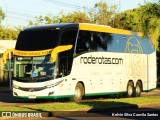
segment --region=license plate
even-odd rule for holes
[[[29,95],[29,99],[36,99],[36,95]]]

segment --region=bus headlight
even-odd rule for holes
[[[49,88],[54,87],[61,83],[62,82],[64,81],[62,80],[55,83],[51,84],[50,84],[45,87]]]
[[[18,86],[13,84],[13,88],[18,89],[20,87]]]

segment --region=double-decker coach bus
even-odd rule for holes
[[[115,94],[126,94],[127,97],[140,96],[142,91],[149,91],[156,88],[157,77],[156,72],[156,51],[148,38],[144,38],[141,33],[118,29],[107,26],[83,23],[68,23],[60,24],[30,27],[21,31],[18,37],[15,49],[10,49],[3,55],[4,63],[6,59],[6,56],[9,52],[14,51],[14,60],[13,95],[18,98],[38,99],[47,98],[45,99],[51,98],[55,99],[60,98],[70,98],[74,101],[80,101],[83,96],[91,96]]]

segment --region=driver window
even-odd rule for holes
[[[69,30],[64,31],[62,35],[61,41],[61,45],[73,45],[72,49],[59,53],[59,60],[58,58],[59,62],[59,77],[62,77],[70,74],[72,66],[73,58],[74,48],[77,35],[77,30],[73,29],[69,29]]]

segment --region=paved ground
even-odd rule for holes
[[[0,106],[12,106],[28,104],[39,104],[34,102],[35,101],[30,102],[26,101],[17,101],[12,95],[11,89],[10,91],[8,88],[0,88]],[[126,110],[131,108],[132,107],[133,109],[140,108],[149,108],[156,107],[160,108],[160,104],[147,104],[145,105],[141,105],[137,106],[133,105],[123,106],[119,107],[118,105],[118,110],[119,109],[123,109],[121,110],[125,109]],[[154,90],[149,92],[143,92],[141,96],[160,96],[160,88],[158,88]],[[87,110],[83,112],[87,112],[86,113],[82,113],[83,115],[87,113],[88,114],[88,112],[92,112],[96,111],[94,112],[98,111],[98,110],[103,112],[104,111],[108,110],[108,108],[104,108],[100,109],[89,110],[89,111]],[[49,116],[54,116],[56,113],[48,112],[50,113],[47,113],[51,115]],[[15,118],[17,119],[13,118],[16,120],[20,120],[20,118]],[[8,118],[4,118],[2,119],[8,120]],[[33,120],[37,120],[37,118],[33,118]],[[113,109],[117,109],[117,108],[113,108]],[[74,111],[74,115],[76,114]],[[60,114],[64,114],[65,113],[61,113]],[[27,118],[24,119],[28,120]],[[56,114],[59,114],[59,113],[58,113]]]

